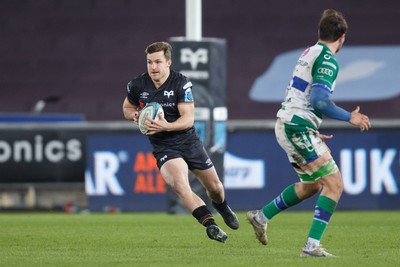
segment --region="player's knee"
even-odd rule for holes
[[[207,189],[208,192],[213,195],[217,195],[222,194],[223,190],[224,190],[223,187],[222,183],[218,180],[219,181],[216,181],[212,183],[211,182]]]
[[[174,181],[170,183],[168,183],[172,190],[176,192],[179,195],[183,195],[187,194],[191,192],[191,189],[189,184],[181,181]]]
[[[339,194],[341,194],[342,193],[344,189],[343,182],[340,172],[336,172],[334,176],[329,181],[329,182],[331,189]]]
[[[341,176],[339,172],[338,172],[328,177],[324,178],[323,181],[323,187],[325,192],[329,192],[329,194],[335,195],[339,198],[342,195],[344,188],[343,182]]]
[[[342,194],[344,190],[344,186],[341,178],[338,184],[337,182],[336,188],[337,186],[337,192],[340,196]]]
[[[322,186],[320,184],[316,183],[314,183],[313,186],[311,186],[308,190],[308,191],[310,195],[311,196],[312,196],[319,192],[322,188]]]
[[[297,183],[296,188],[297,186],[297,191],[298,197],[300,197],[302,199],[306,199],[314,195],[319,192],[322,188],[322,186],[318,183]]]

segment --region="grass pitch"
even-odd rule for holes
[[[280,214],[271,221],[268,231],[270,243],[266,246],[259,244],[250,225],[246,222],[244,213],[238,213],[241,224],[239,230],[232,230],[227,227],[220,216],[216,214],[216,222],[225,230],[229,237],[225,244],[208,239],[204,228],[190,215],[170,215],[162,213],[80,214],[46,213],[0,213],[0,266],[97,266],[263,266],[375,266],[400,266],[400,211],[362,212],[336,211],[324,236],[322,242],[328,251],[340,258],[300,258],[299,253],[305,241],[313,216],[312,212],[287,211]]]

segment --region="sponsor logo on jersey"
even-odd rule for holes
[[[307,55],[310,50],[310,48],[308,48],[301,54],[300,58],[301,58]]]
[[[174,91],[164,91],[164,96],[167,96],[169,99],[169,97],[174,95]]]
[[[324,59],[329,60],[334,59],[334,56],[328,52],[326,53],[328,54],[324,54],[323,58],[324,56]]]
[[[183,89],[188,89],[186,88],[192,87],[192,83],[190,82],[186,83],[183,87]]]
[[[322,64],[327,65],[331,67],[336,70],[337,69],[336,65],[332,63],[327,61],[323,61]]]
[[[161,103],[159,104],[163,107],[173,107],[177,105],[174,103]]]
[[[187,89],[186,88],[185,93],[184,102],[193,102],[193,97],[192,93],[191,88]]]
[[[303,60],[298,60],[296,64],[296,65],[300,65],[300,66],[304,67],[308,66],[308,62]]]
[[[318,68],[317,73],[322,74],[324,74],[332,77],[333,75],[333,71],[329,69],[325,68]]]
[[[143,92],[140,94],[140,98],[145,99],[147,99],[149,95],[149,93],[147,92]]]

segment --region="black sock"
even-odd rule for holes
[[[221,212],[222,211],[226,210],[227,208],[227,203],[226,199],[221,203],[219,203],[219,204],[213,201],[212,202],[214,208]]]
[[[213,215],[211,213],[205,205],[204,205],[195,209],[192,213],[193,216],[197,219],[199,223],[206,227],[207,227],[210,225],[216,225]]]

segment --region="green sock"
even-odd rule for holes
[[[319,196],[316,204],[313,222],[308,237],[317,240],[321,240],[323,234],[337,205],[337,203],[331,199],[325,196]]]
[[[262,211],[269,221],[273,217],[280,212],[301,202],[302,200],[297,197],[295,190],[295,184],[292,184],[283,190],[283,192],[272,201],[270,203],[263,207]]]

